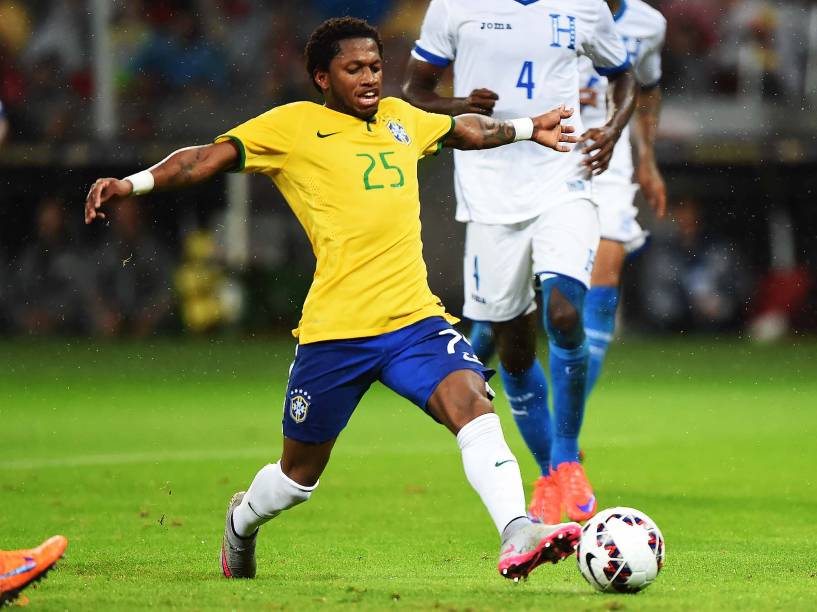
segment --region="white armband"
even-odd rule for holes
[[[511,125],[515,128],[515,133],[514,142],[522,140],[530,140],[534,131],[534,125],[531,118],[525,117],[527,118],[519,118],[510,120]]]
[[[154,188],[155,182],[154,177],[149,170],[144,170],[135,174],[128,176],[123,179],[131,182],[133,187],[132,195],[141,195],[150,192]]]

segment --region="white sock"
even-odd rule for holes
[[[461,429],[457,436],[458,444],[461,450],[466,477],[471,485],[478,493],[496,525],[498,531],[501,535],[504,529],[513,519],[526,516],[526,509],[523,485],[518,464],[504,438],[499,418],[495,413],[479,416]]]
[[[241,537],[249,537],[262,525],[276,516],[282,511],[307,501],[318,484],[308,487],[299,484],[290,479],[281,471],[279,463],[265,465],[257,474],[239,506],[233,511],[233,527],[237,535]]]

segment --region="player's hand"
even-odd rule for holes
[[[616,144],[621,135],[619,130],[610,126],[590,129],[581,136],[581,142],[593,141],[583,148],[582,153],[589,156],[583,161],[583,165],[587,167],[594,175],[599,175],[608,169],[614,150]]]
[[[563,120],[569,118],[574,114],[574,110],[562,106],[542,115],[532,118],[534,130],[531,140],[539,144],[560,152],[568,152],[572,149],[566,143],[577,143],[578,139],[571,135],[575,130],[574,126],[562,124]]]
[[[491,116],[495,105],[500,96],[494,92],[485,88],[479,88],[472,91],[470,95],[462,100],[462,108],[457,114],[474,113],[487,116]]]
[[[637,171],[637,178],[644,196],[647,201],[653,209],[658,219],[663,219],[666,214],[666,203],[667,199],[665,182],[654,160],[640,162]]]
[[[598,91],[593,88],[580,88],[580,106],[587,106],[598,107]]]
[[[86,197],[85,206],[85,223],[89,224],[96,218],[105,219],[105,213],[100,210],[102,205],[111,201],[131,195],[133,190],[133,186],[130,181],[121,180],[114,178],[102,178],[95,181],[91,187]]]

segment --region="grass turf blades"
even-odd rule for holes
[[[357,609],[541,609],[554,606],[588,610],[808,608],[817,598],[817,568],[812,549],[817,537],[816,449],[817,345],[759,347],[728,341],[627,342],[613,347],[600,384],[589,406],[582,440],[588,471],[603,508],[623,504],[641,509],[657,521],[667,540],[667,563],[655,585],[637,596],[599,595],[585,584],[572,560],[537,569],[526,583],[514,586],[496,574],[498,539],[488,516],[464,478],[455,439],[410,404],[379,385],[370,390],[342,436],[313,500],[281,516],[263,529],[258,544],[259,577],[253,581],[226,581],[220,574],[218,559],[225,505],[233,491],[246,488],[260,465],[277,459],[280,449],[280,415],[292,344],[288,341],[166,341],[150,344],[96,344],[85,342],[7,342],[0,344],[0,424],[4,451],[0,460],[0,530],[3,548],[28,547],[54,532],[68,535],[72,553],[31,597],[39,609],[288,609],[353,607]],[[495,405],[528,485],[537,475],[500,394]]]

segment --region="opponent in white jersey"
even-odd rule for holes
[[[599,208],[601,240],[592,275],[591,288],[585,300],[584,321],[590,349],[588,376],[588,396],[596,382],[614,331],[621,273],[626,254],[643,247],[647,236],[636,220],[638,211],[633,202],[638,185],[633,184],[633,166],[629,125],[616,146],[609,170],[594,180],[594,196]],[[666,205],[666,188],[655,161],[654,146],[660,104],[661,54],[666,28],[664,16],[641,0],[607,0],[614,15],[615,26],[625,42],[635,77],[640,87],[634,125],[639,161],[636,175],[643,194],[660,218],[664,216]],[[582,115],[585,125],[592,127],[605,124],[607,110],[605,102],[607,79],[593,69],[591,61],[582,62]]]
[[[475,321],[491,321],[502,366],[500,370],[515,420],[541,471],[529,511],[545,523],[559,522],[563,507],[574,520],[585,520],[595,513],[596,499],[578,459],[578,436],[583,415],[588,351],[583,328],[582,308],[599,239],[598,213],[592,198],[591,175],[607,168],[615,143],[633,111],[635,88],[624,43],[614,29],[613,17],[603,0],[431,0],[411,61],[403,93],[410,102],[426,110],[451,114],[475,112],[501,119],[530,115],[544,104],[579,105],[579,58],[584,55],[611,81],[610,120],[605,126],[583,133],[590,143],[561,158],[526,146],[454,155],[458,220],[467,222],[464,269],[465,291],[464,315]],[[547,405],[547,381],[535,354],[536,336],[534,277],[540,280],[549,340],[555,416],[552,427]],[[453,63],[455,98],[440,97],[434,91],[446,68]],[[571,120],[579,134],[584,129],[579,116]]]

